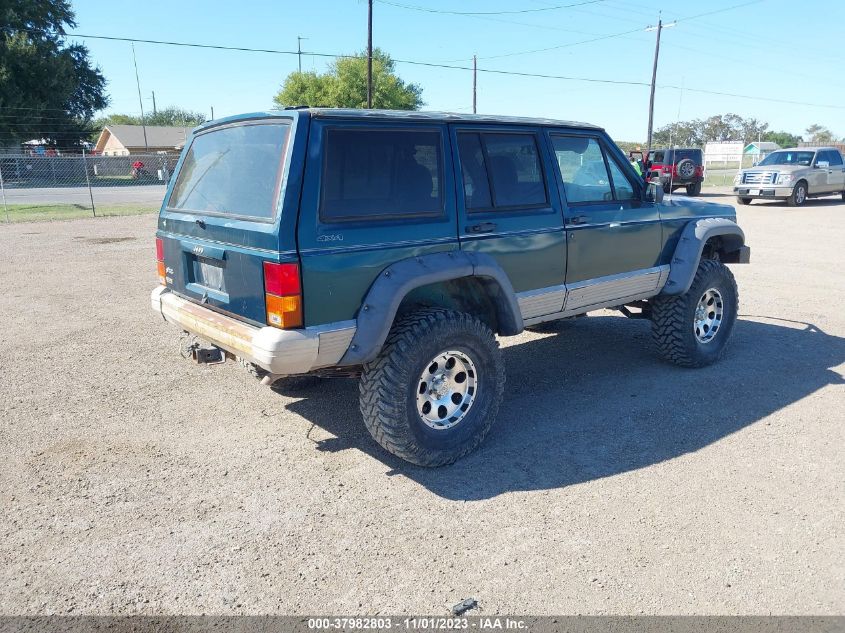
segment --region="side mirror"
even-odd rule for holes
[[[662,184],[658,181],[651,181],[647,183],[646,200],[650,202],[661,203],[664,198],[664,190]]]
[[[829,161],[817,161],[815,167],[821,169],[825,169],[829,168]]]

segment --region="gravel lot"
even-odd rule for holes
[[[232,363],[210,368],[193,365],[177,354],[178,331],[150,312],[148,294],[156,282],[152,216],[0,226],[0,312],[3,316],[0,416],[0,612],[6,614],[444,613],[461,598],[477,598],[481,614],[845,614],[845,312],[845,202],[827,198],[799,210],[758,203],[739,211],[752,251],[752,266],[734,266],[743,302],[733,344],[722,363],[703,370],[681,370],[658,361],[650,345],[648,324],[607,313],[563,323],[556,332],[503,339],[509,385],[497,425],[479,452],[448,468],[424,471],[390,457],[368,437],[358,413],[356,382],[342,379],[307,382],[272,392]]]

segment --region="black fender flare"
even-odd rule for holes
[[[742,229],[733,221],[727,218],[705,218],[689,222],[684,228],[675,249],[670,265],[670,272],[660,295],[680,295],[687,292],[694,278],[705,245],[708,239],[721,235],[726,252],[740,251],[741,255],[737,257],[738,262],[747,263],[749,249],[744,246],[745,235]]]
[[[398,261],[384,269],[372,284],[365,297],[357,316],[357,329],[339,365],[357,365],[371,361],[377,356],[387,337],[401,303],[408,293],[416,288],[434,283],[474,276],[481,282],[496,307],[499,333],[506,335],[517,335],[523,330],[524,324],[513,287],[507,275],[491,256],[486,254],[461,251],[452,251],[419,256]]]

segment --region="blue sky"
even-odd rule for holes
[[[813,122],[825,125],[845,136],[845,48],[839,45],[845,14],[844,0],[757,0],[720,0],[691,3],[663,0],[602,0],[571,8],[544,10],[580,0],[390,0],[391,4],[376,0],[374,7],[374,43],[396,58],[468,66],[476,53],[479,68],[640,83],[650,82],[655,33],[643,30],[662,14],[665,23],[678,19],[678,25],[663,32],[657,85],[654,128],[678,120],[731,112],[768,121],[774,129],[800,133]],[[365,49],[367,6],[365,0],[313,0],[309,3],[272,0],[143,0],[74,0],[78,33],[296,51],[297,35],[309,38],[301,43],[304,51],[346,54]],[[298,68],[296,55],[207,50],[137,43],[136,50],[145,110],[152,108],[150,92],[154,90],[158,107],[173,105],[208,112],[213,105],[215,117],[267,108],[286,75]],[[478,73],[478,112],[582,120],[604,126],[616,140],[641,140],[646,138],[648,87]],[[396,68],[403,79],[422,85],[426,109],[471,112],[471,72],[399,63]],[[130,43],[83,39],[107,78],[112,112],[139,113]],[[691,92],[690,88],[814,104],[842,104],[837,109]],[[476,17],[412,10],[395,4],[445,11],[529,11],[523,13]],[[303,54],[303,69],[324,71],[330,59]],[[743,5],[733,9],[697,18],[691,16]],[[595,43],[583,41],[613,35]],[[544,52],[512,54],[547,48]]]

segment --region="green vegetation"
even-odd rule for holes
[[[0,119],[0,137],[9,144],[36,138],[45,140],[50,145],[62,147],[76,147],[81,139],[91,133],[91,120],[95,112],[107,107],[106,82],[100,70],[90,62],[88,48],[81,44],[66,45],[64,41],[65,27],[76,27],[69,0],[4,0],[0,6],[0,110],[8,114]]]
[[[207,120],[205,113],[187,110],[173,106],[158,110],[153,114],[145,114],[143,123],[148,126],[183,127],[196,127]],[[95,140],[105,125],[142,125],[141,117],[137,115],[121,114],[112,114],[96,119],[93,123],[94,133],[91,140]]]
[[[8,220],[12,222],[24,222],[75,219],[94,217],[90,205],[58,203],[60,204],[7,204]],[[159,208],[135,204],[113,204],[104,206],[97,205],[96,210],[97,217],[122,216],[157,213]],[[0,222],[5,221],[7,217],[5,211],[0,207]]]
[[[279,107],[300,105],[354,108],[365,108],[367,92],[367,61],[366,52],[352,57],[339,58],[330,65],[327,73],[321,74],[314,72],[296,72],[289,74],[273,101]],[[419,85],[405,82],[395,74],[395,64],[388,54],[376,48],[373,52],[372,74],[373,78],[373,108],[416,110],[423,106],[422,89]]]

